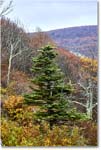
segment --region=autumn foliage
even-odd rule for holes
[[[38,109],[38,108],[26,106],[24,106],[23,99],[21,96],[10,96],[5,102],[3,106],[3,108],[7,111],[8,115],[6,117],[2,116],[1,133],[2,145],[5,146],[80,146],[93,145],[97,145],[97,127],[95,123],[84,121],[86,122],[79,122],[73,126],[69,125],[54,126],[53,130],[50,130],[49,128],[49,124],[45,122],[41,123],[41,124],[35,121],[34,117],[32,114],[34,108],[34,111]]]
[[[48,123],[44,121],[42,122],[38,121],[35,116],[35,112],[39,109],[39,107],[33,106],[27,106],[24,102],[24,98],[20,95],[16,95],[16,94],[13,90],[13,88],[9,88],[10,90],[10,94],[7,88],[6,89],[2,88],[1,90],[2,102],[2,115],[1,122],[2,120],[1,129],[1,133],[2,145],[5,146],[85,146],[89,145],[90,146],[96,146],[97,144],[97,125],[95,122],[91,121],[73,121],[67,121],[67,124],[63,125],[54,125],[53,130],[50,130],[49,125]]]
[[[1,136],[2,146],[98,146],[97,132],[98,128],[97,121],[97,91],[98,93],[97,79],[98,61],[94,59],[84,57],[80,57],[76,56],[68,50],[58,47],[54,41],[50,37],[48,34],[41,31],[36,32],[33,36],[27,33],[15,23],[14,23],[8,19],[2,18],[1,22],[2,28],[2,47],[1,62],[2,60],[1,69],[1,92]],[[33,75],[31,69],[32,63],[32,56],[34,60],[34,58],[39,53],[38,49],[48,43],[49,43],[55,47],[53,53],[57,53],[55,60],[62,71],[64,75],[63,82],[60,81],[60,79],[56,80],[60,74],[56,69],[54,64],[49,69],[49,66],[46,68],[39,63],[36,69],[40,69],[39,78],[36,76],[37,71],[35,71]],[[39,92],[42,99],[45,103],[45,95],[47,98],[56,101],[52,109],[54,108],[56,124],[53,119],[53,125],[51,130],[50,125],[47,120],[36,117],[37,113],[41,112],[41,115],[45,114],[50,106],[47,101],[47,107],[41,104],[42,108],[39,106],[35,106],[34,103],[28,106],[25,102],[24,98],[24,94],[27,93],[27,94],[35,97],[38,92]],[[14,55],[18,53],[21,45],[22,50],[28,49],[28,51],[23,51],[21,55],[12,60],[11,68],[10,73],[10,81],[7,86],[7,75],[9,62],[10,48],[10,41],[12,41],[12,44],[17,43],[16,39],[20,37],[22,41],[14,51]],[[68,109],[64,109],[63,106],[64,104],[58,105],[58,100],[61,95],[63,88],[60,87],[68,84],[72,85],[72,89],[70,93],[64,95],[61,99],[69,101]],[[91,89],[92,95],[93,106],[92,111],[92,119],[84,118],[84,116],[87,116],[87,107],[81,107],[87,104],[87,99],[88,94]],[[54,97],[50,97],[46,95],[47,87],[46,77],[43,73],[43,70],[49,72],[47,75],[47,80],[51,79],[50,78],[50,72],[53,72],[52,77],[57,84],[50,86],[49,92],[51,93],[51,87],[53,91]],[[68,111],[70,116],[64,120],[63,119],[59,120],[60,114],[63,118],[65,113],[63,114],[64,111]],[[44,78],[44,83],[38,84],[40,85],[31,82],[31,78],[38,83],[38,78],[42,83]],[[46,67],[46,63],[48,63],[47,58],[44,62],[44,58],[39,60],[43,62]],[[80,114],[84,114],[83,119],[80,119]],[[57,74],[54,77],[54,71]],[[42,80],[40,77],[42,73]],[[50,114],[47,118],[51,116],[51,112]],[[66,101],[61,101],[64,102],[68,103]],[[47,53],[50,51],[48,49]],[[32,91],[34,93],[31,95]],[[58,109],[60,111],[58,114]],[[71,40],[68,41],[71,43]],[[69,86],[68,89],[71,89]],[[64,90],[66,92],[65,87]],[[82,105],[78,104],[82,103]],[[42,87],[39,89],[37,88]],[[84,87],[85,89],[81,88]]]

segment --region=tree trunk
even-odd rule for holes
[[[87,91],[87,96],[88,94],[87,101],[86,110],[88,118],[91,119],[92,119],[93,107],[93,93],[92,88],[93,84],[92,86],[92,82],[93,81],[89,80],[89,87]]]
[[[53,125],[54,123],[51,119],[49,123],[50,129],[51,131],[53,129]]]
[[[13,51],[13,45],[11,44],[10,56],[9,61],[8,69],[7,78],[7,86],[9,84],[10,80],[10,76],[11,68],[11,64]]]
[[[90,107],[86,109],[87,115],[88,118],[91,119],[92,119],[92,108]]]

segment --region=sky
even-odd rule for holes
[[[44,31],[47,31],[55,29],[70,27],[78,26],[91,25],[97,25],[97,0],[13,0],[13,10],[7,17],[14,21],[18,20],[24,27],[28,32],[34,32],[38,26],[39,27]],[[9,2],[11,0],[6,0],[6,2]]]

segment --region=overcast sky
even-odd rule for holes
[[[24,26],[27,31],[31,32],[35,31],[36,27],[40,27],[43,31],[68,27],[78,26],[85,25],[96,25],[97,23],[97,0],[13,0],[13,11],[7,16],[13,20],[20,20],[20,21]],[[5,1],[10,1],[8,0],[7,0]]]

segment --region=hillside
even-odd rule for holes
[[[8,19],[2,18],[1,21],[2,30],[1,31],[1,39],[2,43],[1,52],[1,96],[1,119],[2,123],[1,128],[2,135],[1,136],[2,146],[69,146],[91,146],[89,145],[97,146],[97,93],[98,89],[97,82],[97,71],[98,65],[96,60],[84,57],[79,57],[70,52],[70,50],[61,46],[57,46],[56,42],[46,32],[42,32],[32,33],[28,35],[19,25]],[[84,36],[87,41],[86,35],[89,33],[88,39],[95,38],[91,33],[87,32],[80,35],[80,40],[84,38]],[[71,40],[70,44],[75,44],[74,46],[75,48],[76,44],[71,42],[77,38],[75,30],[74,32],[75,36],[71,34]],[[58,34],[57,39],[61,37],[60,43],[62,40],[61,33],[61,34]],[[70,40],[68,35],[67,41]],[[64,32],[64,38],[66,36]],[[50,43],[51,46],[47,45]]]
[[[72,27],[68,28],[60,29],[49,31],[48,32],[49,36],[57,43],[57,45],[61,47],[69,50],[77,55],[84,55],[84,56],[97,58],[98,51],[97,50],[97,40],[98,42],[97,35],[98,34],[97,31],[98,27],[96,26],[83,26],[79,27]]]

